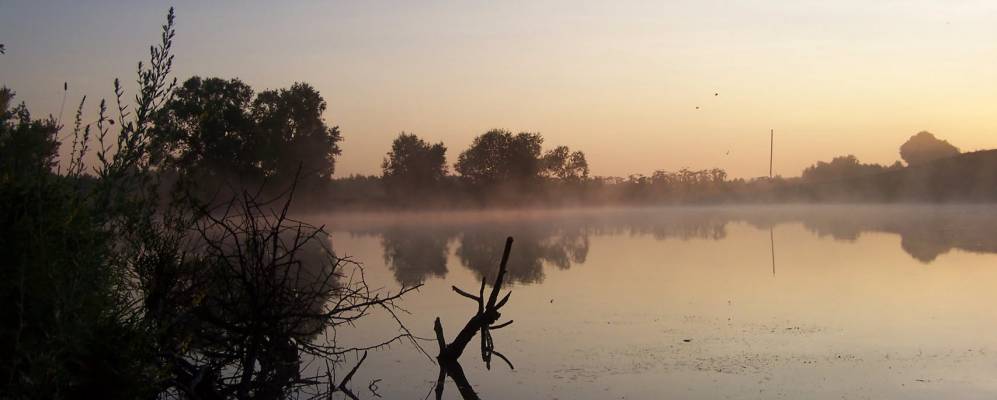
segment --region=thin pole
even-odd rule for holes
[[[769,178],[771,179],[773,176],[773,164],[774,142],[774,129],[773,129],[771,130],[770,131],[770,159]]]

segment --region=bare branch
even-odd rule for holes
[[[481,302],[481,297],[477,296],[474,295],[462,290],[455,286],[452,286],[452,290],[461,295],[468,298],[476,301],[477,302]]]

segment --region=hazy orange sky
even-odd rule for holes
[[[695,1],[640,2],[522,1],[482,2],[363,1],[349,2],[177,2],[176,76],[182,80],[193,75],[241,78],[257,89],[284,87],[301,80],[317,87],[329,103],[326,120],[340,127],[345,138],[336,176],[377,173],[391,141],[401,130],[446,143],[451,163],[475,136],[493,128],[543,133],[547,148],[562,144],[585,152],[594,175],[625,175],[663,169],[723,167],[737,178],[768,174],[768,130],[776,129],[775,173],[793,177],[812,162],[850,153],[865,162],[891,163],[898,159],[897,146],[919,130],[928,130],[965,150],[997,147],[997,1]],[[146,56],[170,5],[153,2],[61,1],[0,1],[0,39],[8,53],[0,56],[0,84],[13,88],[37,115],[59,114],[63,81],[69,81],[70,93],[62,120],[68,120],[81,95],[110,97],[113,77],[133,82],[135,63]]]

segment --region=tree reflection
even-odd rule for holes
[[[543,282],[545,266],[565,270],[585,262],[588,256],[591,237],[624,235],[647,236],[659,240],[721,240],[726,238],[730,224],[745,224],[761,230],[770,230],[778,225],[799,224],[817,236],[852,242],[858,240],[863,233],[877,232],[899,235],[901,250],[922,263],[932,263],[940,255],[954,249],[982,253],[997,253],[997,236],[991,235],[991,227],[997,225],[997,212],[988,207],[924,206],[826,206],[818,207],[785,206],[781,207],[697,208],[681,208],[560,212],[539,215],[442,221],[423,221],[384,225],[374,228],[366,227],[362,233],[380,236],[385,262],[399,283],[410,287],[431,278],[443,278],[448,272],[448,257],[452,249],[460,264],[469,269],[480,279],[494,269],[494,262],[500,255],[494,244],[510,233],[517,237],[517,250],[509,261],[509,283],[534,284]]]
[[[734,216],[760,228],[780,224],[797,222],[816,235],[850,242],[858,240],[862,234],[874,232],[895,234],[901,237],[901,249],[915,259],[926,264],[933,262],[937,257],[954,249],[979,253],[997,253],[997,237],[991,233],[997,221],[996,209],[986,206],[850,206],[846,207],[796,207],[785,209],[773,209],[762,212],[744,213]]]
[[[385,263],[393,272],[396,280],[404,286],[412,286],[423,283],[427,279],[433,277],[443,278],[447,273],[447,259],[449,252],[449,243],[454,234],[450,231],[437,227],[396,226],[385,229],[381,235],[381,243],[384,251],[383,256]]]
[[[512,283],[541,283],[544,278],[543,266],[546,261],[563,269],[570,268],[572,262],[580,258],[583,262],[588,250],[587,236],[580,245],[570,240],[562,240],[560,233],[535,227],[521,228],[513,234],[517,239],[517,251],[510,256],[508,281]],[[494,243],[501,241],[508,230],[497,228],[465,232],[455,253],[462,264],[474,272],[479,281],[495,270],[495,261],[501,257],[500,249],[495,248]]]

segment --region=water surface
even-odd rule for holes
[[[993,398],[997,390],[997,206],[784,206],[780,207],[729,207],[320,215],[309,219],[328,225],[336,252],[363,262],[369,283],[389,289],[424,284],[402,303],[410,313],[400,317],[417,335],[433,339],[432,322],[439,315],[450,340],[476,310],[474,304],[450,291],[451,284],[474,292],[483,276],[495,273],[505,235],[515,236],[510,266],[512,298],[502,316],[516,323],[493,334],[497,348],[515,363],[515,371],[499,363],[486,370],[472,344],[461,361],[468,378],[482,398],[592,399],[621,398],[751,399],[758,398]],[[378,393],[386,398],[426,398],[438,378],[436,365],[410,346],[401,344],[371,354],[354,381],[362,397],[370,397],[366,383],[378,378]],[[340,340],[358,343],[374,342],[397,334],[390,320],[375,315],[348,332],[340,332]],[[459,397],[448,380],[445,398]],[[424,347],[435,356],[436,344],[427,340]]]

